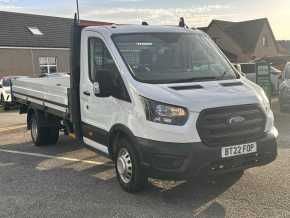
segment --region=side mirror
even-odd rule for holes
[[[113,84],[112,75],[110,71],[104,70],[100,70],[102,71],[98,71],[98,77],[99,75],[98,81],[100,82],[95,82],[93,85],[93,89],[95,96],[100,97],[109,97],[113,95]]]

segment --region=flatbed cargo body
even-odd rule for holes
[[[61,77],[28,78],[24,78],[18,79],[13,82],[13,94],[16,100],[17,101],[26,102],[30,102],[44,107],[51,108],[67,115],[69,115],[69,99],[68,95],[70,86],[70,76],[59,76]]]

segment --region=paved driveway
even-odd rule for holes
[[[63,136],[58,145],[38,148],[32,145],[30,135],[24,129],[19,127],[24,124],[26,118],[13,113],[0,113],[1,124],[0,129],[0,217],[118,217],[174,217],[178,218],[185,217],[290,217],[290,115],[276,113],[277,125],[280,131],[279,148],[279,158],[273,163],[266,166],[247,170],[243,176],[229,177],[224,177],[202,182],[179,183],[153,180],[152,185],[144,192],[134,195],[123,192],[120,188],[116,180],[112,163],[107,159],[80,146],[75,142]],[[9,128],[14,126],[19,128],[15,130]],[[278,111],[275,104],[274,109]]]

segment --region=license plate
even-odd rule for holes
[[[238,156],[253,153],[257,152],[257,144],[255,141],[254,143],[250,143],[225,147],[222,148],[222,158],[223,158]]]

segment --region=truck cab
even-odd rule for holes
[[[242,169],[271,162],[276,156],[276,141],[277,133],[273,121],[273,114],[270,108],[268,100],[261,88],[245,79],[236,71],[209,37],[200,31],[174,27],[154,26],[131,26],[88,27],[82,30],[81,38],[80,93],[80,108],[84,143],[97,149],[110,154],[115,161],[118,178],[123,188],[129,190],[134,189],[148,176],[180,179],[196,175],[203,172],[212,173],[223,173]]]
[[[267,97],[261,88],[241,75],[231,64],[213,41],[203,31],[167,26],[114,25],[110,26],[84,27],[75,23],[72,47],[72,70],[68,89],[65,85],[67,78],[59,79],[28,79],[19,81],[13,86],[15,97],[21,105],[21,111],[28,114],[28,124],[35,144],[56,143],[58,136],[58,129],[64,128],[66,133],[74,134],[81,143],[105,154],[114,161],[119,184],[125,191],[132,192],[142,190],[148,181],[148,177],[179,180],[188,179],[202,174],[211,175],[231,173],[270,163],[276,158],[278,133],[274,125],[274,117]],[[68,95],[58,96],[60,92]],[[52,85],[46,89],[47,83]],[[38,85],[38,90],[33,90]]]

